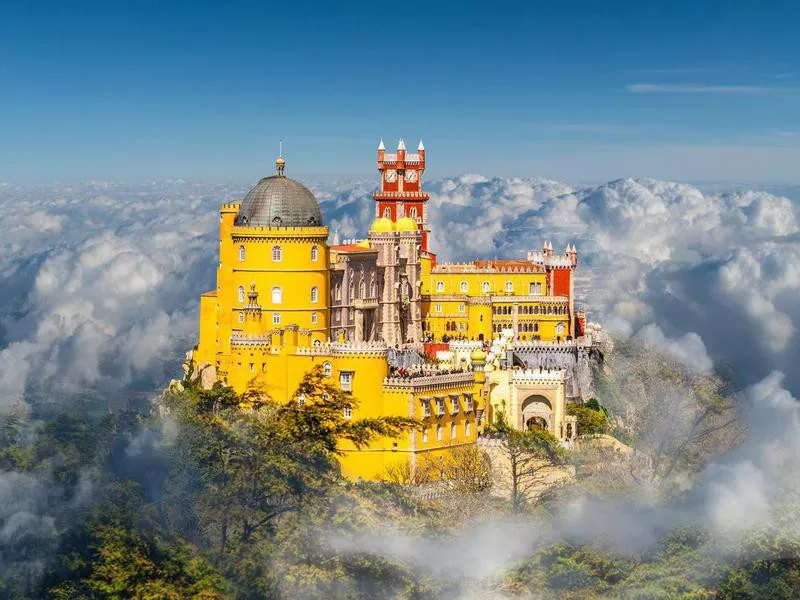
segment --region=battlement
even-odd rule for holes
[[[271,337],[269,334],[265,335],[246,335],[239,332],[235,332],[231,335],[230,342],[232,347],[238,346],[257,347],[269,347],[271,344]]]
[[[431,270],[432,274],[467,273],[543,273],[544,269],[539,265],[522,261],[476,261],[468,263],[448,263],[450,262],[439,263]]]
[[[431,197],[427,192],[417,191],[385,191],[383,192],[374,192],[372,197],[376,200],[405,200],[409,199],[416,200],[427,200]]]
[[[482,341],[457,340],[453,340],[448,343],[450,351],[470,351],[478,349],[482,349],[484,344]]]
[[[220,212],[230,213],[231,212],[238,212],[240,208],[240,203],[236,202],[232,203],[225,203],[221,204],[220,208]]]
[[[236,239],[253,238],[277,238],[281,237],[296,238],[323,238],[327,239],[329,232],[328,227],[288,227],[258,226],[254,227],[250,226],[234,226],[231,230],[232,237]]]
[[[389,347],[383,342],[377,341],[375,342],[348,342],[344,343],[330,342],[312,346],[298,347],[296,350],[297,354],[304,355],[324,355],[329,356],[334,355],[353,354],[371,356],[386,356]]]
[[[511,377],[512,383],[519,385],[552,385],[562,383],[566,378],[566,369],[527,369],[525,370],[518,370],[513,372]]]

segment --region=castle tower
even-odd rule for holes
[[[385,217],[395,222],[404,217],[413,218],[422,234],[422,251],[428,253],[428,227],[425,207],[430,195],[422,191],[422,176],[425,169],[425,149],[421,140],[416,153],[407,153],[404,141],[400,139],[395,154],[387,154],[382,139],[378,147],[377,164],[381,178],[379,191],[373,193],[376,204],[376,218]]]
[[[306,342],[325,342],[329,334],[328,228],[324,226],[320,207],[311,191],[300,183],[284,175],[285,161],[281,155],[276,162],[276,174],[262,179],[251,189],[241,203],[225,204],[221,207],[220,244],[220,261],[217,273],[217,290],[202,297],[198,360],[216,365],[220,378],[241,391],[245,389],[259,359],[239,355],[240,340],[247,339],[252,344],[271,344],[275,332],[297,343],[299,331]]]

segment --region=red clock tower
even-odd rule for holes
[[[404,216],[415,220],[422,233],[422,252],[428,252],[428,233],[425,206],[430,194],[422,191],[422,175],[425,169],[425,150],[421,140],[418,146],[418,153],[407,154],[404,142],[401,138],[395,154],[387,154],[382,139],[379,144],[377,163],[381,178],[380,190],[374,193],[376,204],[376,217],[384,216],[395,222]]]

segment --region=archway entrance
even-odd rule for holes
[[[527,397],[521,404],[518,424],[518,428],[522,430],[530,430],[538,428],[544,429],[549,431],[551,423],[553,423],[553,409],[550,400],[544,396],[538,394],[534,394]]]
[[[548,426],[547,422],[545,418],[540,416],[533,416],[528,418],[526,422],[526,428],[528,431],[532,431],[536,429],[542,429],[547,430]]]

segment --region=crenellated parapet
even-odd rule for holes
[[[343,343],[331,342],[315,345],[297,348],[296,353],[302,355],[322,355],[326,356],[349,355],[357,355],[375,357],[386,356],[388,349],[387,345],[379,340],[374,342],[347,342]]]
[[[541,368],[537,369],[516,370],[512,374],[511,381],[516,385],[528,385],[547,386],[558,385],[565,381],[567,376],[567,371],[564,369],[559,369],[547,370]]]
[[[468,340],[451,340],[448,344],[450,350],[453,351],[470,352],[477,349],[482,349],[484,345],[483,341],[474,340],[476,341]]]
[[[239,332],[235,332],[231,335],[230,342],[231,347],[252,347],[267,348],[271,346],[272,339],[270,335],[260,334],[249,335]]]
[[[292,241],[293,240],[317,240],[322,238],[327,239],[329,232],[329,228],[324,226],[317,227],[275,226],[232,226],[231,231],[233,242],[267,240],[271,241],[280,240]]]

